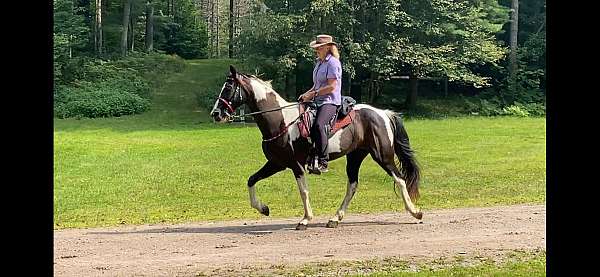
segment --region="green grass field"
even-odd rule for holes
[[[351,276],[396,277],[457,276],[521,276],[525,277],[536,276],[546,276],[546,251],[514,251],[506,255],[502,261],[495,261],[489,258],[473,258],[465,259],[461,257],[443,258],[425,262],[418,262],[393,258],[388,258],[381,260],[343,261],[336,261],[307,264],[295,269],[283,268],[274,273],[285,276]]]
[[[246,185],[247,178],[264,164],[259,130],[251,125],[217,125],[210,123],[207,111],[198,111],[194,92],[214,82],[214,78],[224,78],[231,61],[226,60],[191,61],[184,72],[170,76],[163,87],[155,89],[152,110],[141,115],[104,119],[54,119],[54,213],[55,229],[167,222],[171,223],[208,220],[259,218],[259,213],[250,207]],[[522,203],[545,203],[546,181],[546,123],[544,118],[480,117],[460,117],[441,120],[407,120],[406,127],[422,168],[421,198],[418,204],[423,210],[458,207],[504,205]],[[368,157],[361,168],[359,189],[349,209],[348,213],[361,213],[404,210],[402,202],[394,193],[392,179]],[[302,205],[292,173],[288,169],[256,184],[261,201],[269,205],[273,217],[302,216]],[[316,215],[332,215],[341,202],[346,189],[345,158],[331,163],[331,172],[321,176],[309,175],[308,180],[311,193],[311,204]]]

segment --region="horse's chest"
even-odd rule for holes
[[[298,138],[292,142],[288,141],[288,142],[284,144],[268,143],[263,143],[263,151],[267,159],[273,161],[277,162],[281,164],[287,164],[290,162],[301,161],[305,160],[305,158],[308,152],[308,142],[304,139]]]

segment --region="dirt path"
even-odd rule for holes
[[[207,274],[225,269],[228,274],[241,274],[245,271],[282,265],[293,266],[308,263],[336,260],[340,261],[395,257],[404,258],[408,260],[425,259],[471,254],[493,256],[502,251],[545,249],[545,229],[546,205],[519,205],[515,206],[426,211],[421,224],[407,213],[395,213],[360,215],[349,214],[337,229],[325,229],[326,217],[315,218],[307,231],[295,231],[294,227],[299,219],[270,219],[171,225],[151,225],[94,229],[73,229],[54,232],[54,276],[193,276],[200,272]]]

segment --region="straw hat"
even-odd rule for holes
[[[326,44],[332,44],[336,45],[338,44],[334,42],[332,36],[328,35],[318,35],[314,41],[310,42],[309,46],[312,48],[316,48]]]

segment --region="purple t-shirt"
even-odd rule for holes
[[[342,74],[342,67],[340,62],[338,58],[336,58],[330,54],[328,54],[323,62],[317,59],[313,73],[314,90],[318,89],[327,85],[327,79],[336,79],[337,83],[336,86],[332,92],[328,94],[315,97],[315,101],[318,106],[325,104],[330,104],[341,105],[341,96]]]

